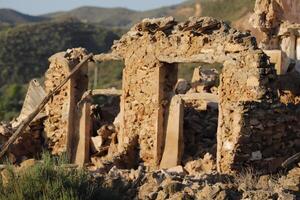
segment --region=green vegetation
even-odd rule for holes
[[[87,24],[72,20],[60,22],[42,23],[26,25],[21,25],[0,32],[0,46],[2,47],[0,50],[0,85],[11,83],[26,83],[33,78],[42,76],[45,71],[48,67],[48,58],[55,53],[61,51],[75,47],[83,47],[88,49],[88,51],[96,53],[107,51],[110,47],[113,41],[119,37],[113,32],[92,24]]]
[[[27,15],[16,11],[15,10],[7,9],[0,9],[0,23],[9,24],[27,23],[30,22],[37,22],[45,20],[47,20],[47,18],[43,17]]]
[[[25,92],[23,84],[27,84],[32,78],[37,78],[42,77],[49,65],[48,58],[55,53],[71,48],[78,47],[85,47],[89,52],[98,53],[108,51],[114,40],[119,38],[118,34],[113,31],[107,30],[96,24],[82,23],[76,20],[69,20],[65,21],[58,21],[19,25],[15,27],[6,27],[0,31],[0,59],[0,120],[8,120],[16,116],[15,114],[20,110],[21,102],[24,98]],[[16,92],[9,92],[13,90]]]
[[[210,16],[230,22],[237,20],[244,16],[246,14],[253,11],[255,2],[255,0],[218,0],[214,1],[208,0],[201,0],[202,9],[203,13],[202,15],[205,16]]]
[[[59,19],[68,17],[72,17],[80,20],[94,23],[98,23],[106,27],[113,27],[130,28],[134,24],[147,17],[151,18],[155,17],[172,16],[179,20],[186,20],[189,16],[193,16],[195,12],[195,0],[190,0],[177,5],[171,6],[140,12],[132,10],[121,8],[109,8],[87,7],[81,7],[70,11],[54,13],[46,15],[45,16],[50,18]],[[239,19],[246,14],[253,11],[255,0],[197,0],[201,3],[202,9],[202,16],[209,16],[225,20],[231,22]]]
[[[120,61],[108,61],[110,62],[97,63],[93,66],[90,67],[89,72],[90,84],[90,88],[110,88],[114,87],[118,89],[121,89],[122,85],[122,73],[124,65],[124,63]],[[95,77],[96,76],[97,76],[97,80],[96,82],[94,81]],[[97,67],[97,70],[95,70],[95,67]]]
[[[45,153],[42,158],[42,162],[22,170],[17,173],[12,165],[7,171],[7,176],[8,182],[4,184],[2,180],[0,182],[0,199],[3,200],[9,199],[10,200],[55,200],[53,199],[62,200],[78,200],[85,199],[83,200],[112,199],[120,199],[116,193],[102,187],[99,182],[92,178],[88,172],[83,170],[69,169],[63,166],[67,163],[65,158],[56,158],[52,157],[47,153]]]
[[[0,120],[9,120],[17,114],[21,107],[22,101],[24,97],[24,84],[26,84],[33,78],[38,78],[42,77],[48,67],[48,58],[56,52],[63,51],[69,48],[80,47],[87,48],[89,52],[98,53],[108,51],[114,40],[119,38],[126,28],[146,17],[151,17],[174,16],[178,19],[183,20],[195,13],[195,1],[191,0],[177,5],[141,12],[120,8],[107,8],[85,7],[75,9],[71,11],[54,13],[38,17],[34,17],[22,14],[15,11],[4,9],[0,9],[0,110]],[[239,19],[246,14],[253,10],[255,0],[199,0],[202,7],[202,15],[216,17],[231,22]],[[98,65],[98,80],[95,86],[92,76],[94,78],[94,67],[91,67],[91,82],[90,87],[99,88],[114,87],[121,88],[122,64],[117,62],[111,62]],[[194,66],[190,65],[179,69],[179,77],[189,80],[191,78]],[[37,22],[39,23],[21,24],[27,22]],[[20,24],[15,27],[14,24]]]
[[[17,84],[9,84],[0,88],[0,122],[2,118],[3,119],[10,119],[13,117],[17,116],[22,107],[22,100],[26,91],[26,89],[25,85]]]

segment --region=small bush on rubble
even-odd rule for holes
[[[117,195],[101,187],[100,183],[95,182],[88,172],[83,170],[72,169],[64,167],[66,163],[66,159],[62,158],[55,158],[46,153],[43,156],[43,162],[38,163],[22,171],[17,172],[12,165],[7,170],[8,178],[7,184],[3,179],[3,175],[0,185],[0,199],[21,200],[36,200],[40,199],[47,200],[59,200],[102,199],[119,199]]]

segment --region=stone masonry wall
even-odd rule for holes
[[[240,32],[231,28],[226,24],[211,18],[191,18],[189,21],[179,24],[172,18],[163,18],[161,19],[147,19],[134,27],[117,42],[113,47],[113,52],[120,55],[125,59],[124,82],[123,108],[124,118],[123,124],[124,128],[123,139],[129,135],[139,134],[140,140],[140,148],[146,148],[142,145],[147,143],[152,145],[146,145],[148,149],[149,159],[142,159],[147,162],[150,161],[157,150],[157,146],[153,146],[159,139],[164,137],[161,126],[157,126],[157,122],[163,120],[162,115],[157,115],[145,114],[144,105],[150,105],[151,111],[148,113],[154,113],[160,110],[167,114],[167,106],[171,98],[168,94],[172,94],[172,87],[158,92],[158,79],[156,71],[166,63],[174,64],[182,62],[199,62],[201,61],[211,63],[217,62],[224,63],[224,68],[223,75],[221,79],[220,96],[221,99],[218,140],[219,138],[218,152],[224,152],[223,142],[233,129],[231,121],[238,124],[238,119],[224,113],[229,106],[233,107],[237,111],[237,115],[242,118],[243,113],[238,111],[242,111],[244,106],[238,102],[250,102],[264,99],[272,101],[273,95],[269,86],[271,79],[268,75],[274,73],[265,56],[262,51],[257,48],[255,40],[250,34]],[[235,149],[231,149],[230,159],[228,159],[229,164],[233,159]],[[157,98],[158,94],[164,101],[159,104]],[[132,106],[137,102],[142,107]],[[232,142],[233,146],[237,145],[237,140]],[[239,132],[238,130],[234,138],[238,138]],[[129,90],[128,85],[133,85]],[[222,155],[218,160],[223,160]],[[160,95],[161,91],[165,95]],[[153,81],[156,83],[147,83]],[[147,122],[144,117],[149,120]],[[151,104],[151,99],[154,99]]]
[[[86,91],[88,82],[87,73],[87,66],[82,68],[53,98],[53,100],[48,103],[46,107],[46,112],[48,116],[44,123],[47,142],[49,148],[53,154],[60,154],[67,151],[67,148],[72,144],[68,144],[68,137],[73,133],[76,128],[77,124],[74,117],[75,107],[77,103],[81,98],[82,94]],[[45,75],[45,88],[47,93],[48,93],[61,83],[65,79],[72,69],[74,67],[75,67],[86,54],[86,51],[83,49],[77,48],[79,49],[72,49],[65,52],[58,53],[49,58],[50,65]]]
[[[249,131],[252,126],[247,117],[260,110],[257,105],[267,107],[269,112],[277,112],[275,106],[279,101],[274,83],[277,77],[274,68],[270,63],[267,56],[257,46],[255,38],[248,33],[242,33],[230,27],[225,23],[211,18],[191,18],[186,22],[178,23],[171,17],[158,19],[146,19],[135,26],[113,46],[113,53],[117,54],[125,59],[124,81],[123,110],[124,116],[123,120],[124,131],[121,138],[125,138],[131,135],[138,135],[141,152],[148,152],[147,159],[141,159],[151,165],[159,162],[159,152],[156,144],[164,144],[164,133],[157,123],[165,120],[168,111],[164,105],[168,105],[172,95],[172,87],[163,87],[168,79],[160,79],[160,85],[158,81],[159,69],[169,62],[170,66],[180,63],[194,62],[223,63],[223,69],[220,79],[219,95],[220,101],[219,107],[217,158],[218,170],[223,173],[229,173],[239,169],[245,165],[250,165],[257,169],[269,162],[269,156],[264,155],[265,160],[258,161],[251,158],[259,155],[258,151],[263,152],[269,146],[264,146],[261,140],[261,146],[257,146],[252,138],[250,142],[242,139],[249,135]],[[292,120],[295,113],[291,112],[286,106],[280,105],[280,109],[284,112],[287,117],[284,125]],[[281,134],[283,143],[287,145],[292,137],[287,137],[283,130],[277,134],[274,129],[274,135]],[[238,157],[249,154],[249,148],[256,151],[251,151],[250,159],[246,161]],[[251,129],[254,136],[259,135],[262,131]],[[282,158],[283,153],[273,155],[275,159]],[[270,145],[275,148],[276,140]],[[272,115],[265,120],[272,121]],[[158,85],[165,89],[157,89]],[[242,148],[248,144],[248,149]],[[157,155],[156,160],[153,153]],[[157,114],[163,112],[164,114]]]
[[[299,124],[300,110],[300,106],[285,106],[279,103],[273,104],[270,108],[270,105],[265,103],[255,103],[257,104],[245,105],[245,110],[243,121],[247,126],[243,127],[243,134],[239,139],[238,143],[240,143],[239,150],[234,159],[234,163],[243,163],[243,166],[247,167],[254,165],[262,172],[273,172],[277,170],[286,159],[300,151],[300,128]],[[233,164],[232,168],[237,168],[241,167]]]
[[[123,115],[122,115],[121,136],[119,139],[119,144],[121,145],[128,142],[133,135],[139,135],[140,158],[147,163],[151,163],[151,165],[156,165],[157,156],[156,151],[161,151],[161,144],[157,144],[156,134],[159,130],[163,135],[163,113],[162,111],[164,102],[164,87],[160,86],[171,87],[176,84],[177,78],[177,73],[176,68],[173,68],[165,64],[159,62],[155,62],[155,59],[149,48],[141,43],[141,46],[132,46],[132,52],[135,49],[140,49],[129,58],[124,61],[126,66],[123,73],[123,94],[121,98],[121,108]],[[164,80],[170,80],[170,78],[175,77],[175,79],[168,82]]]

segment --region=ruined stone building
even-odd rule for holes
[[[193,160],[209,158],[220,173],[232,173],[251,166],[261,172],[272,172],[278,170],[286,159],[300,151],[299,105],[294,103],[285,104],[281,100],[278,90],[276,68],[282,70],[281,59],[271,61],[264,51],[258,47],[256,40],[251,34],[238,31],[222,21],[207,17],[193,17],[185,22],[178,22],[172,17],[166,18],[146,19],[134,26],[113,45],[111,53],[94,56],[94,61],[108,59],[124,61],[122,91],[110,93],[120,97],[120,111],[113,124],[101,126],[97,132],[97,138],[92,135],[95,120],[91,103],[92,91],[86,93],[88,87],[87,64],[59,91],[47,105],[45,111],[46,117],[43,122],[47,147],[55,154],[67,152],[71,161],[81,165],[91,162],[98,168],[108,168],[114,165],[123,168],[133,168],[142,164],[150,169],[167,168],[187,164]],[[56,54],[49,59],[51,65],[45,75],[45,92],[52,91],[88,53],[83,49],[79,48]],[[220,75],[212,70],[205,72],[196,68],[191,84],[178,81],[178,65],[182,63],[220,63],[223,67]],[[264,19],[268,19],[261,31],[272,30],[279,25],[273,25],[275,18],[263,16],[267,11],[257,11],[258,15]],[[287,40],[298,37],[294,29],[288,28],[289,35],[280,35],[280,44],[282,48]],[[297,55],[294,44],[279,50],[284,54],[290,55],[287,48],[291,48],[295,50],[289,62]],[[275,9],[278,4],[270,4],[268,9]],[[264,43],[271,45],[272,36]],[[285,19],[293,15],[292,11]],[[258,1],[258,5],[264,1]],[[206,79],[202,79],[205,73]]]
[[[111,54],[120,59],[124,59],[123,84],[118,122],[119,128],[107,148],[107,154],[92,158],[99,166],[109,164],[119,165],[123,167],[134,166],[138,161],[151,168],[168,168],[188,162],[185,149],[189,148],[184,141],[189,139],[185,127],[184,119],[186,110],[192,107],[217,108],[218,118],[216,120],[217,136],[214,155],[218,170],[223,173],[230,173],[241,168],[249,166],[266,171],[275,171],[285,159],[299,151],[299,135],[297,107],[293,108],[285,105],[280,102],[275,86],[276,72],[265,53],[257,47],[256,40],[248,33],[242,33],[230,27],[225,23],[211,18],[191,18],[188,22],[179,23],[171,17],[158,19],[146,19],[136,25],[118,41],[113,45]],[[61,91],[47,107],[48,117],[45,123],[45,130],[47,135],[49,147],[54,153],[69,150],[75,163],[78,158],[82,164],[89,160],[90,128],[91,118],[87,109],[90,104],[85,101],[81,107],[81,97],[87,88],[87,77],[84,69]],[[223,67],[219,82],[218,96],[212,93],[196,92],[181,93],[176,92],[178,64],[193,62],[222,63]],[[51,90],[80,59],[85,53],[82,49],[64,53],[58,54],[50,59],[51,64],[46,76],[46,91]],[[104,132],[100,131],[100,135],[104,136]],[[206,122],[198,121],[199,125]],[[198,136],[196,140],[202,141]]]

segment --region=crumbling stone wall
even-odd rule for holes
[[[241,122],[244,117],[245,104],[250,105],[259,102],[265,102],[271,105],[278,98],[271,86],[276,77],[274,69],[270,64],[266,55],[257,47],[256,40],[248,33],[243,33],[231,28],[223,22],[210,18],[192,18],[186,22],[178,24],[173,18],[163,18],[161,19],[146,19],[135,26],[116,43],[113,48],[113,52],[125,58],[124,83],[124,93],[122,97],[123,126],[124,126],[122,138],[138,134],[140,138],[140,148],[147,140],[154,144],[165,142],[159,140],[164,137],[161,131],[162,127],[157,125],[160,120],[164,120],[163,115],[157,115],[158,110],[167,114],[167,106],[171,98],[173,82],[169,82],[170,87],[166,87],[158,92],[158,83],[144,84],[156,78],[147,76],[164,67],[165,63],[174,64],[178,63],[191,62],[223,63],[224,67],[220,82],[220,98],[218,140],[218,164],[220,172],[228,172],[232,170],[232,165],[237,164],[234,159],[241,145],[239,139],[244,134],[243,129],[249,125]],[[159,160],[151,161],[158,153],[157,146],[148,145],[147,150],[148,158],[140,157],[146,162],[159,163]],[[150,106],[154,115],[144,114],[150,99],[156,99]],[[147,120],[139,120],[147,116]],[[170,74],[170,68],[166,74]],[[142,67],[146,71],[141,71]],[[133,105],[138,102],[138,106]],[[153,85],[157,87],[148,87]],[[159,82],[163,83],[167,80]]]
[[[285,106],[279,103],[275,103],[272,105],[265,103],[257,103],[245,106],[243,122],[248,125],[243,127],[243,135],[239,138],[240,148],[240,153],[236,154],[234,163],[243,163],[243,167],[254,165],[263,172],[273,172],[277,170],[286,159],[300,151],[300,131],[299,120],[300,115],[299,111],[300,107],[295,105]],[[240,166],[233,165],[233,168],[239,168]]]
[[[172,91],[172,87],[176,84],[177,78],[177,68],[168,64],[162,63],[156,60],[152,51],[148,46],[142,43],[136,44],[139,46],[133,45],[131,47],[131,52],[137,52],[124,61],[126,66],[123,73],[123,93],[121,101],[122,121],[120,131],[119,144],[121,145],[128,142],[133,135],[139,135],[140,158],[150,165],[156,165],[157,158],[159,156],[161,156],[162,144],[156,142],[163,140],[155,137],[163,137],[163,116],[164,114],[163,109],[166,103],[168,103],[163,101],[167,98],[168,92]],[[158,153],[153,152],[153,149],[157,149]],[[138,52],[134,50],[139,49]],[[161,134],[155,134],[159,132]]]
[[[263,33],[265,34],[265,39],[269,40],[272,36],[277,35],[281,25],[284,21],[291,23],[300,23],[300,18],[299,14],[300,6],[300,2],[297,0],[256,0],[254,11],[254,13],[251,17],[250,21],[254,27],[259,29]]]
[[[75,117],[77,110],[75,109],[83,94],[87,90],[88,84],[87,69],[87,65],[84,65],[77,73],[53,98],[53,100],[46,105],[46,112],[48,116],[47,120],[45,122],[45,130],[48,147],[52,152],[54,154],[60,154],[67,151],[67,149],[72,150],[74,145],[76,145],[76,138],[73,137],[78,129],[79,125],[79,119]],[[76,49],[72,49],[65,52],[58,53],[49,58],[50,65],[45,75],[45,88],[47,93],[52,90],[62,82],[68,75],[73,68],[87,55],[85,49],[78,48]],[[69,152],[70,156],[73,153]],[[67,139],[72,137],[72,139]]]
[[[269,50],[281,50],[282,54],[278,55],[279,59],[277,64],[282,65],[281,69],[279,71],[280,74],[285,73],[288,68],[290,72],[293,67],[298,71],[300,70],[300,53],[299,49],[300,45],[300,37],[299,33],[300,27],[300,1],[296,0],[256,0],[254,12],[250,19],[251,24],[263,35],[263,39],[260,45],[262,49]],[[273,60],[276,56],[276,51],[268,51],[267,53]]]

